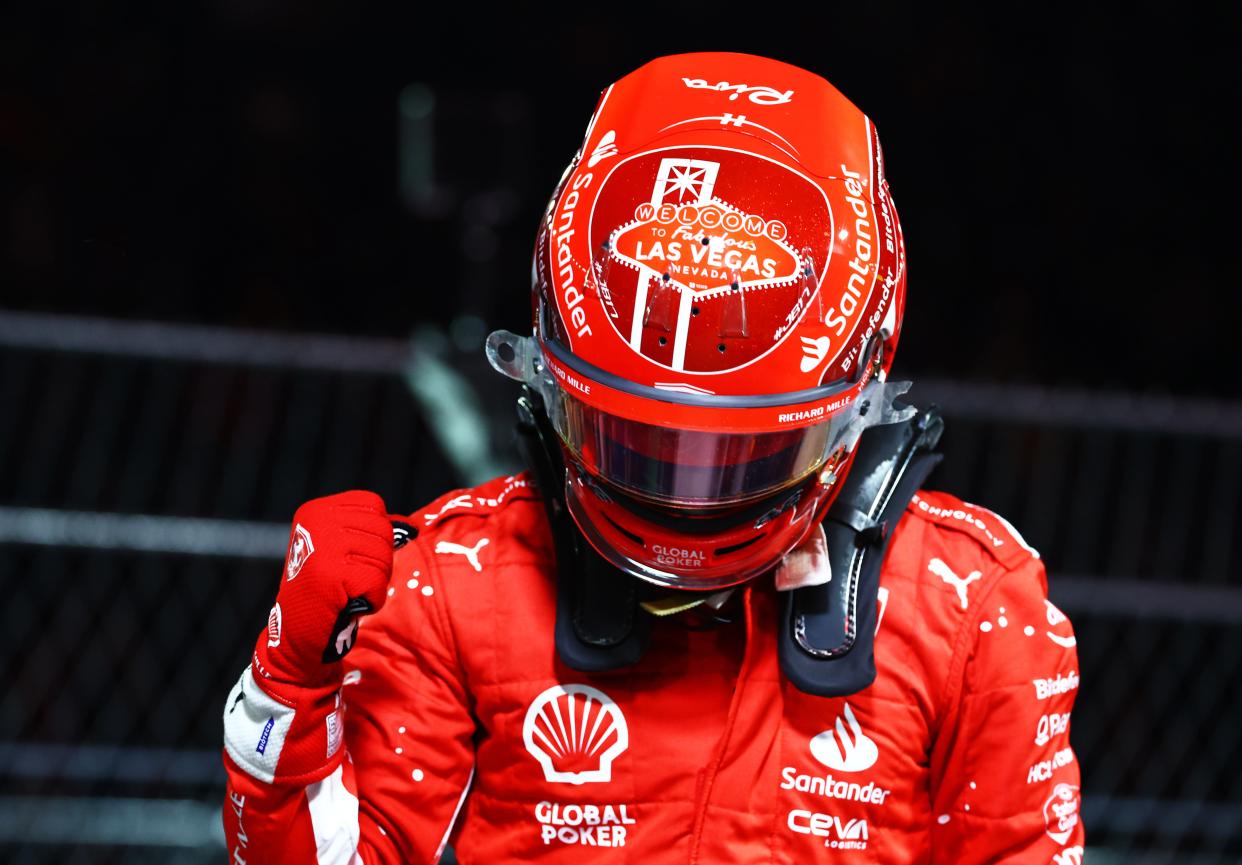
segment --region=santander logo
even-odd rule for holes
[[[836,718],[834,726],[811,739],[809,748],[817,761],[834,770],[845,772],[858,772],[871,768],[878,760],[879,754],[877,744],[864,733],[850,706],[847,702],[844,706],[844,720],[840,717]]]
[[[526,749],[541,766],[546,781],[553,783],[583,784],[611,781],[612,762],[628,748],[628,726],[622,711],[613,700],[600,690],[584,684],[557,685],[544,691],[533,700],[527,711],[523,725],[523,739]]]

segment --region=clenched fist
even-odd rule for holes
[[[340,762],[342,730],[339,690],[343,673],[340,659],[352,648],[361,617],[379,610],[386,599],[394,550],[414,533],[408,525],[387,515],[382,499],[371,492],[353,491],[308,501],[295,514],[288,553],[268,625],[258,637],[250,664],[228,696],[224,714],[225,751],[232,761],[266,783],[304,784],[323,777]]]
[[[382,499],[372,492],[352,491],[308,501],[295,512],[288,551],[276,600],[269,616],[268,628],[257,638],[253,660],[255,678],[264,684],[316,687],[340,682],[340,660],[352,647],[361,616],[378,611],[383,605],[392,570],[394,535],[401,536],[400,523],[388,515]]]

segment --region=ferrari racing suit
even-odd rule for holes
[[[557,576],[543,503],[525,474],[446,494],[409,518],[418,536],[396,553],[386,605],[360,625],[336,704],[318,711],[265,698],[247,668],[225,707],[225,760],[229,778],[224,820],[231,862],[336,865],[435,862],[451,842],[461,863],[521,861],[647,863],[804,862],[1079,865],[1085,840],[1079,813],[1079,767],[1068,734],[1079,677],[1072,625],[1047,598],[1044,566],[1015,530],[994,513],[942,493],[922,491],[912,499],[894,532],[881,571],[873,685],[846,698],[821,698],[800,692],[781,676],[776,649],[777,595],[758,581],[741,588],[737,622],[702,631],[658,620],[647,653],[635,667],[587,674],[562,665],[553,646]],[[273,780],[290,714],[314,711],[326,716],[299,719],[335,728],[319,758],[293,782]]]

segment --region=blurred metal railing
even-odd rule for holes
[[[514,392],[486,369],[480,352],[459,354],[448,339],[377,340],[0,312],[0,589],[10,601],[0,608],[0,671],[10,684],[0,696],[0,771],[8,797],[0,801],[0,855],[36,844],[54,862],[65,844],[119,851],[173,846],[166,827],[178,825],[203,848],[182,844],[175,861],[213,861],[219,836],[203,822],[220,801],[219,710],[270,604],[272,568],[283,552],[289,514],[305,498],[348,487],[374,488],[395,508],[411,508],[462,482],[466,470],[517,464],[502,438]],[[1082,764],[1090,862],[1238,862],[1242,841],[1242,697],[1235,683],[1242,651],[1241,531],[1242,405],[1217,401],[916,379],[915,400],[940,404],[947,417],[946,460],[932,484],[1003,512],[1044,555],[1053,599],[1074,616],[1083,672],[1072,736]],[[464,407],[449,419],[421,410],[406,388],[411,377],[452,383]],[[459,430],[471,426],[483,436],[451,462],[445,456]],[[122,818],[136,828],[122,840],[106,827]],[[435,376],[420,378],[411,365],[431,362]],[[37,817],[40,807],[75,818]]]
[[[401,374],[409,367],[411,341],[376,337],[362,338],[320,334],[301,334],[156,322],[142,322],[8,311],[0,311],[0,347],[89,353],[151,359],[312,370]],[[1242,439],[1242,404],[1221,400],[1004,384],[977,383],[931,378],[917,378],[918,400],[951,407],[956,418],[1143,432]]]

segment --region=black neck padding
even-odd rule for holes
[[[933,452],[944,425],[934,407],[905,422],[873,427],[863,433],[850,469],[823,522],[833,577],[828,584],[783,592],[779,633],[779,658],[784,675],[801,691],[820,696],[844,696],[866,688],[875,678],[873,650],[880,568],[891,531],[911,497],[941,457]],[[617,569],[590,546],[575,525],[564,502],[565,468],[557,437],[537,395],[526,389],[518,402],[518,443],[541,491],[554,542],[557,567],[557,613],[554,642],[561,662],[573,669],[589,673],[636,665],[648,646],[653,618],[638,605],[647,594],[647,584]]]
[[[943,429],[943,421],[934,407],[907,421],[868,428],[860,438],[852,465],[823,523],[833,578],[826,584],[795,589],[783,595],[777,648],[783,673],[801,692],[828,697],[851,695],[868,687],[875,679],[874,646],[880,571],[889,540],[907,504],[942,456],[934,452]]]

